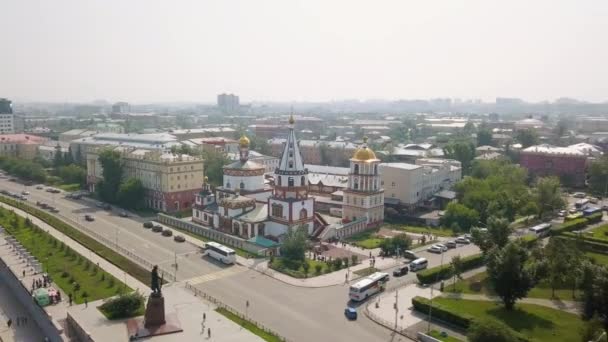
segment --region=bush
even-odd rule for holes
[[[510,342],[527,341],[527,339],[523,338],[508,326],[501,322],[491,319],[479,319],[474,321],[473,322],[468,331],[467,337],[470,342],[484,342],[488,341],[497,342]]]
[[[143,227],[147,228],[151,228],[153,227],[153,223],[149,221],[144,223],[143,222]]]
[[[599,212],[601,213],[596,213],[591,215],[587,217],[577,219],[570,221],[564,223],[558,227],[552,229],[551,232],[552,235],[556,235],[581,229],[585,227],[590,224],[600,222],[602,219],[603,213]]]
[[[358,262],[358,256],[354,254],[351,257],[351,265],[353,265],[353,266],[357,264]]]
[[[462,314],[458,314],[450,311],[437,303],[433,303],[432,312],[432,316],[438,319],[455,325],[459,327],[464,329],[468,329],[470,325],[473,320],[473,316]],[[415,310],[420,312],[424,314],[428,314],[430,306],[430,300],[422,297],[417,296],[417,297],[412,298],[412,303]]]
[[[115,298],[111,299],[99,307],[100,311],[109,319],[119,319],[131,317],[137,315],[144,305],[144,296],[137,292],[121,295]]]
[[[315,268],[315,272],[317,275],[321,273],[321,271],[323,268],[321,264],[316,264],[314,268]]]
[[[421,284],[429,284],[440,280],[449,279],[452,275],[452,268],[450,264],[446,264],[444,265],[431,268],[421,271],[417,272],[416,276]],[[462,272],[482,266],[486,260],[482,254],[476,254],[461,259],[462,263]]]

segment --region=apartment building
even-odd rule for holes
[[[31,160],[36,157],[39,146],[45,143],[49,139],[42,137],[25,134],[2,134],[0,137],[0,156],[16,157],[22,159]]]
[[[109,147],[121,153],[124,167],[124,178],[132,177],[140,179],[145,189],[144,202],[147,207],[164,212],[173,212],[191,208],[197,194],[200,190],[204,180],[203,169],[203,160],[189,155],[173,154],[157,150],[148,150],[125,147]],[[103,177],[103,170],[97,156],[106,147],[99,147],[87,153],[87,184],[90,191],[95,191],[95,186]]]

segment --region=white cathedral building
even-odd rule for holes
[[[314,199],[308,196],[308,170],[305,168],[293,128],[294,121],[293,116],[290,120],[290,132],[280,162],[274,173],[275,181],[274,189],[264,184],[264,166],[248,159],[250,140],[244,136],[239,140],[239,160],[223,167],[223,184],[215,189],[214,194],[206,181],[203,190],[196,198],[192,219],[196,223],[247,239],[260,236],[278,239],[291,228],[304,227],[310,235],[314,229]]]
[[[239,160],[223,167],[223,184],[213,191],[206,180],[202,191],[197,195],[193,208],[192,219],[195,223],[246,239],[262,237],[280,241],[282,236],[291,228],[304,227],[310,236],[324,229],[323,220],[317,220],[315,214],[315,201],[308,191],[308,170],[304,165],[294,130],[294,120],[292,115],[289,121],[289,132],[286,143],[282,152],[279,165],[274,171],[274,188],[264,184],[265,167],[249,159],[249,139],[244,136],[239,139]],[[344,212],[346,221],[350,221],[365,218],[367,222],[363,223],[358,230],[376,226],[383,221],[383,191],[380,187],[378,176],[378,167],[379,161],[365,142],[363,146],[357,150],[351,161],[351,169],[348,189],[345,193]]]

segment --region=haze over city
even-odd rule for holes
[[[522,98],[533,102],[568,97],[595,102],[606,101],[608,88],[608,50],[606,36],[608,29],[608,2],[604,1],[367,1],[117,1],[28,1],[8,0],[3,2],[4,17],[0,24],[0,94],[16,101],[89,101],[97,99],[126,100],[131,102],[186,101],[214,102],[217,92],[224,91],[241,94],[242,101],[321,101],[347,99],[402,99],[446,97],[459,98],[478,98],[489,101],[501,96]]]

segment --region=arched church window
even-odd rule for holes
[[[374,174],[377,175],[378,173],[378,167],[377,163],[374,167]]]
[[[301,186],[305,186],[306,184],[305,176],[302,176],[301,179]]]
[[[294,178],[292,177],[288,177],[288,187],[293,187],[294,185]]]
[[[299,218],[302,219],[306,219],[307,217],[307,210],[304,208],[300,210]]]
[[[278,186],[280,186],[282,185],[281,182],[282,184],[281,179],[283,177],[278,176]]]
[[[228,190],[231,186],[230,182],[228,181],[226,184],[226,188],[228,188]]]
[[[244,189],[245,187],[244,181],[243,183],[241,180],[239,187],[241,188],[239,189]]]
[[[354,166],[354,174],[359,174],[359,166],[360,165],[356,164]]]

